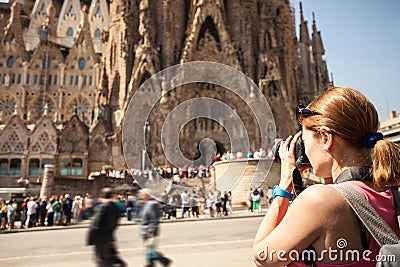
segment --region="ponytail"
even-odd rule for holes
[[[400,146],[392,142],[385,140],[378,140],[373,149],[374,157],[372,171],[372,176],[373,174],[375,184],[383,188],[385,187],[400,186]]]

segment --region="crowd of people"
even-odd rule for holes
[[[0,199],[1,207],[1,230],[10,229],[15,228],[15,219],[20,220],[20,229],[27,228],[49,226],[66,226],[72,224],[78,224],[83,220],[90,219],[93,214],[95,209],[99,204],[98,200],[93,198],[88,192],[84,197],[77,195],[73,197],[68,194],[57,196],[54,195],[49,198],[45,197],[32,196],[26,198],[20,203],[14,199],[6,200]],[[229,191],[222,192],[218,190],[207,189],[204,187],[194,187],[193,189],[180,192],[176,191],[163,194],[160,198],[161,216],[162,219],[176,219],[188,217],[198,218],[200,216],[218,217],[227,216],[233,212],[232,199],[232,193]],[[128,191],[124,194],[119,194],[117,197],[121,207],[121,216],[126,217],[127,221],[136,220],[140,220],[143,207],[143,205],[138,194]]]
[[[273,152],[272,154],[272,149],[268,149],[268,151],[262,148],[260,148],[254,152],[250,151],[247,154],[240,151],[235,153],[236,152],[229,151],[222,154],[218,153],[214,156],[214,162],[221,161],[229,160],[244,159],[261,159],[266,158],[273,159],[274,157]]]
[[[161,213],[162,219],[176,219],[188,217],[198,218],[200,216],[218,217],[223,216],[227,216],[233,212],[232,199],[232,195],[230,191],[229,192],[225,191],[224,193],[218,190],[215,191],[211,189],[207,190],[203,187],[194,187],[193,189],[180,192],[176,191],[167,193],[166,191],[161,197],[160,195]],[[126,210],[126,216],[127,220],[140,219],[141,217],[142,207],[143,203],[141,203],[138,195],[130,195],[125,198],[122,201]]]
[[[194,216],[196,218],[207,213],[209,217],[227,216],[233,212],[232,199],[232,195],[231,191],[226,191],[223,193],[218,190],[215,191],[211,189],[207,190],[201,187],[196,187],[190,192],[186,190],[180,193],[177,192],[169,194],[165,193],[162,198],[163,208],[163,218],[170,219],[175,219],[178,217],[177,213],[177,209],[181,208],[181,218]]]
[[[76,224],[84,219],[88,219],[93,215],[94,202],[92,197],[88,194],[84,197],[77,195],[72,198],[68,194],[58,196],[54,195],[49,198],[45,197],[32,196],[26,198],[20,203],[15,199],[6,200],[0,199],[1,207],[1,230],[12,230],[15,226],[15,221],[17,218],[20,222],[20,228],[27,228],[49,226],[66,226],[71,223]]]

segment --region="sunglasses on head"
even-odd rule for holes
[[[301,104],[299,104],[297,110],[296,114],[297,120],[300,124],[304,118],[316,115],[320,115],[322,114],[314,110],[307,109],[305,105]]]

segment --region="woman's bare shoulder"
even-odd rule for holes
[[[297,197],[293,203],[293,205],[309,206],[314,207],[318,206],[318,210],[321,211],[325,209],[329,210],[342,207],[347,206],[347,202],[341,195],[333,186],[320,184],[316,184],[311,186],[306,189]]]

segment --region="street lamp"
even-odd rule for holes
[[[146,121],[143,127],[143,132],[144,146],[142,152],[142,173],[144,172],[146,165],[146,132],[150,133],[151,127],[150,128],[150,123],[147,121]]]

